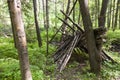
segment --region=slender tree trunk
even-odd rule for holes
[[[49,28],[49,8],[48,3],[49,5],[48,0],[46,0],[46,28]]]
[[[48,0],[46,0],[46,37],[47,35],[46,39],[47,45],[46,44],[47,48],[47,55],[49,52],[49,41],[48,43],[49,39],[48,33],[49,25],[49,11],[48,7],[49,9],[48,4]]]
[[[117,26],[118,16],[120,15],[119,12],[120,8],[119,4],[120,6],[120,0],[118,0],[117,3],[117,5],[115,14],[115,18],[114,27],[114,31]],[[119,14],[119,15],[118,15],[118,14]]]
[[[46,50],[47,52],[46,53],[48,54],[48,50],[49,46],[48,41],[48,34],[49,22],[49,17],[48,4],[48,0],[42,0],[43,6],[43,15],[44,23],[44,27],[46,30]]]
[[[118,24],[120,30],[120,15],[119,16],[119,21],[118,19],[119,26]],[[120,10],[119,13],[120,14]]]
[[[98,20],[97,22],[98,18],[97,20],[98,14],[98,9],[97,11],[98,7],[98,0],[95,0],[95,10],[94,8],[95,14],[95,19],[94,17],[95,21],[95,27],[97,27],[97,24]]]
[[[15,28],[13,23],[11,23],[12,27],[13,36],[14,42],[14,47],[17,48],[16,35]],[[13,19],[11,18],[12,16],[10,13],[11,22],[13,22]]]
[[[115,15],[115,1],[117,0],[111,0],[113,1],[112,4],[112,11],[113,9],[112,14],[112,27],[114,31],[114,27]]]
[[[63,9],[61,10],[65,11],[64,7],[65,9],[65,0],[62,0],[62,7]]]
[[[45,0],[42,0],[43,12],[43,16],[44,24],[44,28],[46,28],[46,19],[45,12],[46,14],[45,6],[46,8],[45,2],[46,4]]]
[[[55,27],[57,27],[57,0],[55,0]]]
[[[14,42],[14,47],[17,48],[17,44],[16,39],[17,38],[16,35],[14,24],[14,23],[11,23],[12,29]],[[12,14],[10,14],[10,16],[11,22],[13,22],[14,21],[12,17]],[[9,14],[11,12],[10,9],[10,3],[8,3],[9,10]]]
[[[105,22],[106,18],[105,18],[107,7],[107,3],[108,5],[109,0],[102,0],[102,6],[100,14],[98,21],[99,27],[105,27]]]
[[[73,21],[75,22],[75,8],[74,6],[72,17],[73,17]],[[72,4],[73,2],[73,7],[74,5],[75,0],[73,0]],[[73,30],[75,26],[74,25],[73,23]],[[74,34],[74,31],[71,32]],[[78,18],[79,20],[79,17]]]
[[[36,29],[37,38],[39,47],[43,46],[42,45],[42,41],[41,37],[40,32],[38,21],[37,10],[37,4],[36,0],[33,0],[34,12],[35,23]]]
[[[81,18],[80,20],[81,16],[81,12],[79,11],[78,20],[78,23],[80,26],[80,22]],[[79,4],[79,9],[80,11],[80,6]]]
[[[98,0],[98,7],[97,11],[99,14],[100,10],[100,0]]]
[[[27,48],[26,38],[24,28],[24,26],[21,13],[21,1],[19,0],[8,0],[8,6],[10,11],[11,21],[13,22],[11,22],[14,28],[15,28],[16,38],[16,42],[18,43],[16,43],[19,56],[20,64],[20,68],[22,76],[22,80],[32,80],[32,78],[29,65],[28,53]]]
[[[108,9],[107,20],[107,28],[110,28],[111,20],[111,0],[110,0],[108,5]]]
[[[62,34],[61,41],[63,41],[65,37],[66,30],[66,26],[63,22],[62,27],[62,31],[63,33]],[[66,14],[69,15],[70,9],[70,0],[68,0],[68,2],[66,10]],[[66,21],[64,22],[67,22],[67,18],[66,15],[64,20]]]
[[[79,0],[80,6],[81,6],[80,9],[82,16],[83,23],[85,31],[87,43],[87,45],[89,56],[90,63],[91,71],[97,74],[99,74],[101,67],[100,68],[101,63],[100,54],[97,49],[94,35],[92,27],[92,22],[91,21],[89,12],[88,7],[88,0]]]
[[[73,10],[73,20],[75,23],[75,7]],[[73,0],[73,7],[74,5],[75,0]],[[74,26],[73,25],[73,27],[74,27]]]
[[[81,25],[80,23],[81,21],[81,15],[80,8],[80,4],[79,6],[79,11],[78,20],[78,24]]]
[[[109,0],[102,0],[102,5],[100,15],[98,19],[98,26],[104,28],[105,28],[106,18],[107,4],[108,6]],[[102,53],[102,51],[103,39],[102,38],[100,39],[101,41],[98,46],[97,48],[98,48],[99,53]]]

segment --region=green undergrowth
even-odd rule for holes
[[[68,70],[63,71],[62,75],[67,78],[63,79],[64,80],[70,79],[75,80],[115,80],[120,77],[119,74],[120,76],[120,54],[116,53],[118,52],[113,52],[108,49],[110,47],[111,41],[116,39],[119,38],[120,38],[120,31],[118,30],[114,31],[114,32],[110,30],[110,31],[107,32],[106,38],[107,42],[105,43],[104,44],[104,48],[107,54],[111,56],[117,63],[114,63],[114,64],[109,61],[103,62],[102,65],[101,71],[100,75],[96,77],[96,75],[90,72],[89,62],[87,60],[85,64],[85,66],[78,67],[81,64],[77,63],[71,63],[65,68]],[[28,50],[30,65],[31,70],[33,78],[33,80],[55,80],[56,76],[55,77],[55,72],[56,66],[53,61],[53,54],[56,49],[56,47],[50,44],[49,45],[49,52],[47,55],[46,50],[46,33],[44,32],[42,32],[42,47],[38,47],[37,40],[35,40],[36,39],[34,35],[32,38],[29,39],[35,39],[33,40],[34,41],[28,40],[31,42],[28,42]],[[18,57],[17,51],[14,47],[14,42],[12,38],[10,37],[8,38],[0,37],[0,80],[20,80],[20,71]],[[54,34],[55,33],[51,30],[49,38],[49,41],[51,38]],[[60,35],[59,35],[54,39],[59,40]],[[68,77],[65,76],[66,74]],[[77,66],[78,69],[76,69]],[[75,74],[73,73],[74,71],[75,73]],[[30,37],[29,35],[28,38]]]
[[[108,32],[107,30],[106,36],[106,40],[107,40],[105,44],[105,45],[110,46],[110,45],[113,40],[120,39],[120,30],[114,30],[116,31],[110,30]]]
[[[120,38],[120,30],[116,30],[114,31],[110,30],[106,33],[108,34],[106,35],[109,40],[113,40],[117,38]]]
[[[55,49],[55,47],[51,45],[50,44],[49,51],[49,56],[46,52],[46,43],[44,40],[42,44],[44,45],[42,47],[38,47],[38,46],[37,42],[29,43],[28,44],[28,50],[30,65],[31,70],[33,78],[33,80],[45,80],[45,79],[49,80],[49,77],[51,76],[45,75],[45,73],[47,69],[50,73],[51,71],[52,70],[56,68],[54,66],[53,63],[52,64],[50,63],[54,61],[52,59],[50,60],[47,58],[49,57],[51,58],[53,56],[51,56]],[[18,56],[16,48],[14,48],[14,45],[13,40],[10,36],[10,38],[6,38],[2,37],[0,39],[0,80],[20,80],[20,72],[19,63]],[[49,65],[48,67],[46,62],[50,62],[47,64],[51,64],[50,67]],[[50,61],[47,61],[48,60]]]
[[[120,58],[120,53],[111,51],[110,49],[111,47],[111,42],[115,40],[120,39],[120,30],[114,30],[116,31],[109,30],[106,34],[106,42],[104,44],[103,48],[106,52],[108,54],[117,62],[120,63],[120,59],[119,56]],[[120,44],[119,42],[118,44]]]

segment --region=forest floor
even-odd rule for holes
[[[111,62],[109,63],[110,62],[106,63],[105,61],[105,63],[103,62],[102,67],[101,71],[102,70],[99,76],[94,76],[96,75],[90,72],[89,62],[87,61],[84,63],[76,63],[78,62],[68,63],[68,64],[64,70],[60,73],[59,72],[55,72],[55,76],[54,77],[55,79],[53,80],[120,80],[120,75],[119,77],[120,73],[120,64],[119,66],[120,62],[119,64],[112,64]],[[115,66],[112,65],[117,65]]]
[[[74,66],[69,65],[67,68],[65,68],[63,72],[56,74],[56,80],[81,80],[80,76],[78,76],[82,73],[84,73],[83,68],[84,70],[85,63],[77,64],[79,63],[73,63]]]
[[[66,68],[60,73],[59,72],[55,72],[54,74],[55,80],[120,80],[120,57],[119,59],[120,55],[120,38],[119,40],[120,35],[119,34],[118,35],[119,31],[114,32],[110,31],[107,33],[107,37],[108,36],[106,40],[108,41],[105,44],[104,42],[104,47],[103,47],[107,54],[113,58],[117,63],[113,64],[112,62],[108,61],[102,62],[101,72],[99,76],[96,77],[95,74],[94,74],[89,71],[90,69],[89,65],[89,61],[88,60],[82,63],[74,62],[71,63],[71,62],[67,64]]]
[[[50,79],[53,80],[120,80],[120,75],[119,77],[120,73],[120,64],[119,66],[111,67],[111,65],[115,65],[111,63],[107,64],[103,63],[102,71],[101,72],[99,76],[95,76],[95,74],[91,73],[90,70],[87,60],[86,63],[79,63],[75,62],[73,63],[69,63],[66,67],[61,73],[57,72],[55,72],[53,77]],[[118,68],[119,69],[114,69],[114,68]],[[54,79],[52,78],[54,77]]]
[[[34,80],[120,80],[120,57],[119,48],[120,48],[118,44],[120,40],[116,41],[119,37],[120,39],[120,31],[118,30],[114,32],[113,31],[109,31],[107,34],[107,39],[106,43],[104,43],[103,49],[105,50],[107,54],[111,56],[117,63],[115,64],[109,61],[106,61],[102,63],[102,67],[101,69],[100,76],[98,77],[96,77],[96,75],[90,72],[89,62],[90,61],[86,60],[82,63],[79,63],[75,61],[69,62],[65,68],[61,73],[55,71],[56,67],[56,66],[54,62],[53,61],[53,56],[52,58],[51,54],[52,56],[55,50],[55,47],[50,45],[49,49],[49,53],[50,58],[46,57],[46,46],[45,42],[43,42],[43,46],[40,49],[38,46],[37,42],[28,43],[28,51],[29,55],[30,63],[33,79]],[[0,37],[0,80],[21,80],[20,77],[21,79],[20,73],[18,56],[17,51],[14,47],[14,42],[12,38],[10,37],[6,38],[2,37]],[[31,38],[31,37],[30,35],[30,39],[33,40],[35,39]],[[45,38],[45,35],[41,36],[44,38]],[[117,51],[116,49],[117,46]],[[47,66],[46,64],[47,61]],[[114,42],[115,40],[115,44]],[[117,45],[116,43],[117,41]]]

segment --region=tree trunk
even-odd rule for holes
[[[15,23],[11,23],[13,36],[14,42],[14,47],[17,48],[16,35],[14,24]],[[10,14],[10,15],[11,22],[15,21],[12,19],[12,14]],[[10,9],[10,4],[8,3],[9,10],[9,14],[11,12]]]
[[[119,21],[118,19],[119,26],[118,24],[120,30],[120,15],[119,16]],[[119,13],[120,14],[120,10]]]
[[[75,21],[75,7],[73,10],[73,16],[72,14],[73,18],[74,23]],[[73,0],[73,7],[74,5],[75,0]],[[74,29],[74,25],[73,23],[73,27]]]
[[[115,14],[115,8],[116,10],[115,5],[115,1],[117,0],[112,0],[112,11],[113,9],[112,13],[111,17],[112,15],[112,28],[114,31],[114,26]]]
[[[48,33],[49,23],[49,11],[48,7],[49,9],[48,4],[48,0],[46,0],[46,47],[47,51],[46,49],[48,55],[49,51],[49,41],[48,43],[49,39]]]
[[[102,6],[100,14],[98,21],[99,25],[99,27],[105,27],[105,19],[107,18],[105,18],[107,7],[107,3],[108,5],[109,0],[103,0],[102,2]]]
[[[111,6],[112,1],[110,0],[108,5],[108,9],[107,20],[107,28],[109,29],[111,25],[111,17],[112,5]]]
[[[45,17],[46,9],[45,11],[46,4],[45,6],[46,1],[44,0],[42,0],[43,12],[43,16],[44,24],[44,28],[46,28],[46,15]]]
[[[116,9],[115,16],[114,29],[114,31],[117,27],[118,17],[120,15],[119,12],[120,8],[119,4],[120,6],[120,0],[118,0],[116,4],[117,4]],[[119,15],[118,15],[118,14],[119,14]]]
[[[88,0],[79,0],[80,6],[80,10],[82,15],[83,23],[85,31],[85,33],[87,41],[87,45],[89,56],[90,63],[91,71],[97,74],[99,74],[100,70],[100,62],[101,64],[100,54],[97,49],[95,41],[94,33],[92,27],[92,22],[91,21],[89,12],[88,7]]]
[[[100,15],[98,19],[98,26],[101,27],[105,28],[106,16],[107,7],[109,0],[102,0],[102,5]],[[101,36],[100,42],[101,43],[99,43],[97,48],[98,48],[99,53],[102,53],[102,48],[103,42],[103,38]]]
[[[62,33],[63,31],[62,35],[61,40],[64,40],[66,31],[66,26],[63,22],[62,27]],[[66,14],[69,15],[70,9],[70,0],[68,0],[66,11]],[[65,22],[67,22],[67,19],[65,15],[65,20],[64,18]]]
[[[21,13],[21,1],[19,0],[8,0],[8,5],[10,12],[10,14],[12,22],[10,23],[12,23],[14,28],[15,28],[16,36],[17,48],[19,56],[20,63],[20,67],[22,78],[22,80],[32,80],[31,72],[30,71],[29,62],[27,48],[26,38],[24,28],[24,26]]]
[[[55,15],[54,13],[55,17],[55,26],[53,27],[57,28],[57,0],[55,0],[55,4],[54,2],[55,6],[55,11],[54,9]]]
[[[42,41],[41,37],[40,32],[38,21],[37,10],[37,4],[36,0],[33,0],[34,12],[35,23],[37,36],[38,44],[40,48],[42,45]]]
[[[13,23],[11,23],[12,27],[12,30],[14,42],[14,47],[17,48],[16,35],[15,28]],[[13,22],[13,19],[11,18],[12,16],[10,13],[11,22]]]

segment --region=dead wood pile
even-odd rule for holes
[[[66,32],[63,34],[63,38],[60,43],[61,43],[58,48],[54,55],[54,60],[57,64],[58,69],[57,67],[57,69],[61,72],[63,70],[70,59],[71,57],[71,55],[74,51],[79,49],[80,50],[86,53],[88,53],[87,45],[85,35],[85,31],[77,24],[68,16],[62,11],[61,12],[67,17],[65,18],[69,19],[70,23],[71,21],[73,25],[71,27],[71,25],[66,22],[68,21],[62,20],[62,19],[58,17],[59,21],[60,19],[66,27],[64,31]],[[96,28],[98,29],[94,29],[94,33],[96,41],[96,45],[98,49],[99,47],[99,43],[104,42],[102,41],[103,39],[103,35],[105,34],[106,30],[106,28]],[[111,60],[113,63],[114,61],[111,57],[106,54],[104,50],[102,50],[101,55],[102,60]],[[62,28],[63,27],[65,26],[61,26],[61,30]],[[74,28],[73,26],[74,24]],[[92,48],[92,45],[91,46]]]

